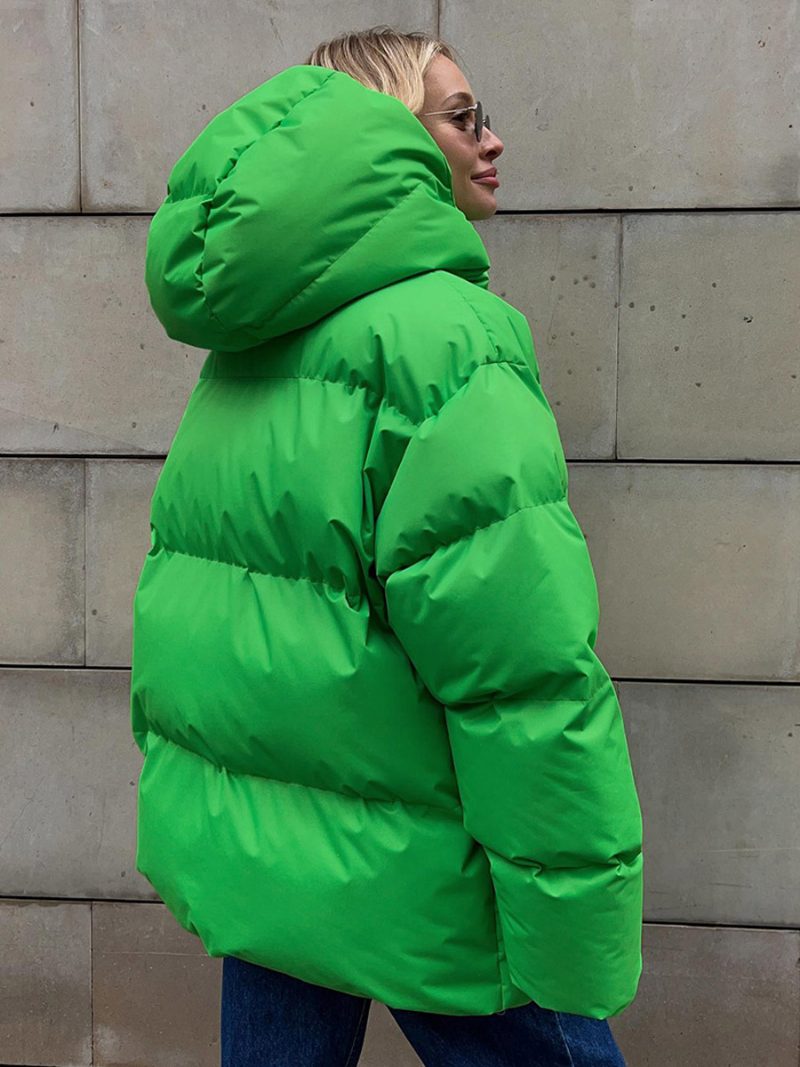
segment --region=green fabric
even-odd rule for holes
[[[144,758],[138,791],[136,867],[211,956],[234,955],[312,982],[398,1007],[451,1014],[487,1014],[533,1001],[547,1008],[605,1019],[633,1001],[641,971],[642,821],[614,684],[593,650],[600,611],[587,544],[568,503],[568,476],[558,429],[542,387],[526,317],[488,289],[489,259],[475,228],[453,202],[450,167],[432,137],[401,102],[338,72],[302,64],[284,70],[216,116],[177,162],[147,239],[146,280],[154,310],[171,338],[209,349],[152,496],[151,540],[133,601],[131,726]]]

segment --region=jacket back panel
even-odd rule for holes
[[[359,298],[315,325],[244,353],[210,353],[187,405],[156,486],[151,506],[151,542],[134,599],[131,723],[146,759],[140,780],[137,864],[187,928],[198,934],[211,955],[236,954],[311,981],[399,1006],[480,1015],[531,999],[510,984],[498,932],[492,881],[484,851],[465,830],[443,709],[420,680],[387,622],[383,591],[375,576],[374,521],[411,433],[442,405],[444,395],[488,355],[485,332],[464,299],[476,287],[445,272],[429,272]],[[520,315],[482,289],[487,304]],[[386,959],[402,959],[403,967],[387,968]]]

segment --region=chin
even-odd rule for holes
[[[468,208],[464,210],[466,217],[471,221],[479,221],[487,219],[493,216],[497,210],[497,203],[490,203],[470,204]]]

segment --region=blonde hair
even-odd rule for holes
[[[303,62],[308,65],[320,66],[345,72],[372,89],[397,97],[417,116],[421,111],[425,96],[424,77],[432,61],[439,55],[443,55],[455,63],[459,62],[455,49],[444,41],[424,31],[401,32],[387,25],[378,25],[365,30],[344,32],[331,40],[318,44]]]

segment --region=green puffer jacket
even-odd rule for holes
[[[148,235],[145,274],[152,305],[170,338],[209,350],[151,497],[151,540],[133,601],[131,727],[144,759],[138,786],[136,865],[181,925],[198,936],[209,956],[236,956],[307,981],[405,1009],[480,1016],[527,1003],[598,1018],[618,1013],[634,999],[641,970],[642,821],[621,712],[612,682],[594,650],[599,615],[596,584],[586,542],[568,503],[566,463],[555,419],[541,386],[530,329],[524,315],[488,289],[489,259],[477,231],[454,203],[449,165],[433,138],[404,104],[338,71],[300,64],[283,70],[218,114],[177,161]]]

